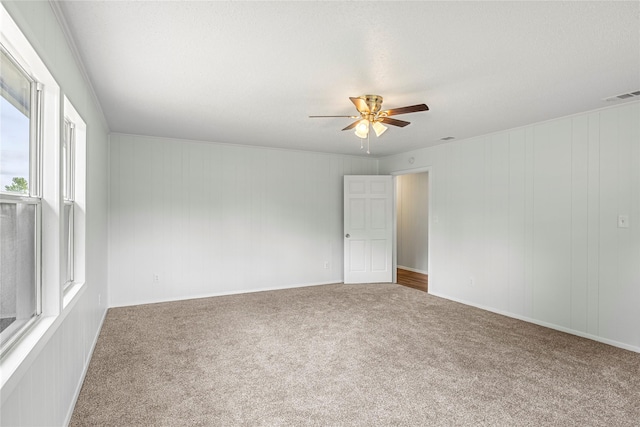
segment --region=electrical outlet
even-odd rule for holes
[[[153,274],[153,282],[155,283],[159,283],[160,279],[159,280],[159,275],[157,274]]]
[[[469,287],[474,287],[475,283],[475,281],[473,277],[469,277],[469,281],[468,283]]]
[[[101,306],[101,294],[99,294],[98,297],[98,305]]]
[[[324,269],[329,269],[329,261],[325,261],[324,264]]]
[[[618,228],[629,228],[629,216],[627,215],[619,215],[618,218]]]

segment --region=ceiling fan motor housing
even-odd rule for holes
[[[369,108],[369,113],[374,114],[375,114],[380,111],[382,102],[383,102],[383,97],[378,95],[364,95],[359,98],[363,99]],[[363,113],[362,110],[361,113]]]

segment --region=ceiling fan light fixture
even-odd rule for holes
[[[356,126],[355,131],[356,136],[363,139],[367,138],[369,131],[369,123],[367,120],[363,119],[364,120],[361,120],[359,124]]]
[[[389,127],[385,126],[379,122],[373,122],[372,125],[372,127],[375,132],[377,137],[380,137],[388,128]]]
[[[367,139],[367,154],[371,153],[369,152],[370,127],[379,138],[388,128],[385,124],[402,128],[410,124],[410,122],[390,117],[402,114],[414,113],[424,111],[428,111],[429,107],[425,104],[419,104],[403,107],[391,109],[381,110],[383,98],[378,95],[363,95],[358,97],[349,97],[359,114],[359,116],[309,116],[310,118],[327,117],[346,117],[354,119],[358,119],[342,129],[342,131],[355,130],[355,135],[361,139],[361,149],[365,148],[363,139]]]

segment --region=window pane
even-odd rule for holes
[[[73,239],[73,213],[74,205],[65,203],[63,211],[63,234],[63,243],[64,247],[61,254],[64,277],[64,285],[73,282],[73,260],[74,256]]]
[[[67,172],[68,168],[69,137],[69,122],[65,121],[64,124],[64,128],[61,155],[62,164],[61,177],[62,183],[63,199],[68,200],[68,176]]]
[[[18,193],[27,193],[29,176],[30,120],[31,96],[31,82],[25,74],[19,69],[5,52],[0,50],[0,180],[0,191],[6,191]]]
[[[70,143],[70,132],[71,128],[69,122],[65,120],[64,125],[63,140],[61,158],[62,156],[62,170],[61,175],[63,191],[63,199],[67,200],[71,200],[69,189],[69,165]]]
[[[2,344],[30,319],[36,315],[37,308],[36,299],[36,267],[35,244],[36,222],[36,205],[20,203],[0,203],[0,339]]]
[[[74,198],[73,172],[74,164],[74,156],[75,134],[73,122],[66,120],[64,122],[64,127],[62,149],[61,158],[62,156],[62,168],[61,177],[63,184],[63,199],[72,201]]]

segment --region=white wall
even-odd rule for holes
[[[402,175],[397,177],[396,186],[397,226],[397,265],[417,272],[428,273],[428,172]]]
[[[429,280],[431,293],[640,351],[640,171],[640,104],[636,102],[463,141],[454,142],[380,159],[380,173],[430,166],[432,223],[430,245],[431,259]],[[617,228],[618,214],[629,214],[630,228]],[[407,163],[410,156],[415,158],[415,164]]]
[[[110,305],[118,306],[296,286],[342,282],[343,241],[342,179],[345,174],[377,174],[377,163],[375,159],[136,136],[112,134],[110,138]],[[329,261],[329,269],[324,269],[324,261]]]
[[[65,308],[52,324],[45,335],[9,378],[6,371],[2,370],[2,380],[4,384],[0,392],[0,426],[38,425],[47,426],[63,425],[68,421],[106,310],[107,282],[107,175],[108,144],[107,131],[102,114],[94,102],[90,90],[74,60],[73,56],[55,16],[48,2],[1,2],[37,51],[60,86],[62,94],[68,97],[87,124],[87,182],[86,231],[86,285],[76,299]],[[99,296],[102,303],[98,304]]]

